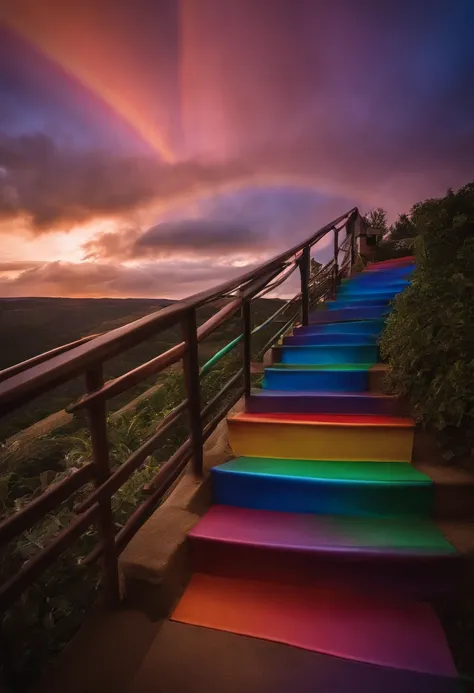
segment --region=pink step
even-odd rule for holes
[[[395,594],[424,599],[433,597],[454,587],[465,565],[461,557],[431,521],[417,518],[365,518],[291,513],[221,505],[214,505],[189,534],[193,566],[196,571],[233,577],[271,579],[309,584],[322,578],[336,582],[345,581],[348,569],[353,583],[361,591]]]

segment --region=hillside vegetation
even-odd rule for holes
[[[74,299],[52,298],[23,298],[19,299],[0,299],[0,320],[3,338],[0,343],[0,370],[61,345],[72,342],[82,337],[114,329],[161,309],[173,302],[165,299]],[[44,417],[63,409],[84,392],[83,378],[77,378],[39,398],[29,406],[23,408],[0,420],[0,441],[4,440]],[[181,341],[181,329],[179,324],[134,348],[126,351],[105,363],[105,379],[113,378],[153,358]],[[237,313],[199,346],[200,357],[203,362],[240,332],[240,318]],[[142,382],[135,388],[110,401],[110,411],[117,410],[156,383],[157,379],[153,378]],[[278,299],[262,299],[252,302],[254,320],[258,322],[263,320],[276,310],[281,303]],[[200,324],[216,312],[217,306],[209,304],[198,311],[198,320]]]
[[[427,200],[414,206],[407,221],[415,233],[416,268],[409,288],[397,297],[394,310],[390,316],[382,340],[382,351],[391,366],[390,386],[394,392],[408,398],[418,421],[442,433],[442,440],[447,458],[462,455],[472,456],[474,443],[474,183],[470,183],[456,192],[450,191],[443,198]]]

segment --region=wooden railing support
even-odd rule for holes
[[[307,326],[309,323],[309,287],[308,287],[310,276],[310,247],[306,245],[302,252],[302,254],[299,262],[301,281],[301,322],[303,326]]]
[[[106,600],[109,605],[114,606],[120,602],[120,595],[117,553],[115,547],[115,528],[110,496],[98,500],[99,513],[98,521],[100,540],[104,547],[102,558],[102,571]],[[96,488],[100,487],[110,476],[109,448],[107,434],[107,407],[105,399],[100,398],[88,405],[87,410],[91,435],[92,453],[92,459],[95,469],[95,484]],[[102,362],[86,371],[85,376],[87,394],[99,389],[104,385]]]
[[[186,391],[188,402],[188,414],[189,428],[192,450],[192,467],[193,471],[196,476],[201,476],[203,471],[203,436],[201,414],[201,405],[197,331],[196,314],[195,309],[190,309],[183,319],[183,336],[185,344],[185,353],[183,359],[183,365]]]
[[[244,301],[241,310],[243,339],[242,344],[243,374],[244,396],[249,397],[251,390],[251,301]]]
[[[333,266],[332,289],[332,295],[335,300],[336,295],[339,278],[339,268],[338,264],[339,248],[339,229],[335,227],[334,232],[334,256],[333,260],[334,262]]]
[[[350,275],[354,274],[354,269],[356,261],[356,215],[352,215],[348,218],[346,226],[347,234],[351,239],[350,246],[351,250],[350,259]]]

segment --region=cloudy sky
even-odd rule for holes
[[[473,0],[150,0],[3,0],[0,16],[0,296],[111,296],[182,297],[239,273],[307,235],[356,204],[363,212],[374,206],[385,206],[392,220],[419,199],[439,195],[474,178],[474,4]],[[317,250],[322,260],[329,249]]]

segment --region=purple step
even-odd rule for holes
[[[253,390],[251,394],[246,401],[246,411],[253,413],[309,413],[350,414],[392,416],[403,416],[407,414],[407,407],[402,401],[393,396],[363,392],[308,392],[269,390]]]

